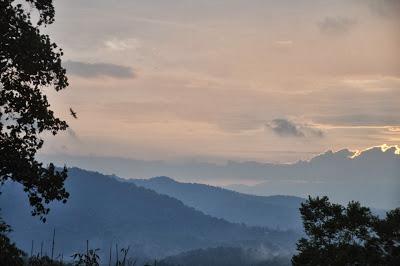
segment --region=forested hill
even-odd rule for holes
[[[177,198],[187,205],[202,211],[207,214],[234,222],[257,226],[265,226],[273,228],[301,230],[302,226],[300,218],[299,209],[301,203],[304,199],[298,197],[288,196],[257,196],[240,193],[217,187],[194,183],[184,183],[178,182],[168,177],[160,177],[146,179],[138,179],[126,180],[126,182],[132,182],[138,185],[154,190],[159,193],[168,195]]]
[[[47,218],[47,222],[43,224],[35,217],[30,217],[30,209],[27,203],[26,196],[20,187],[12,183],[6,183],[2,190],[0,206],[4,220],[15,229],[11,237],[22,248],[29,252],[31,248],[31,241],[34,240],[34,252],[38,252],[40,242],[44,240],[44,250],[49,253],[53,227],[56,231],[56,253],[72,254],[72,252],[84,250],[87,239],[93,248],[100,248],[103,254],[108,250],[111,243],[119,243],[120,247],[130,245],[136,256],[160,257],[179,253],[186,250],[224,245],[239,245],[243,243],[273,243],[284,248],[292,248],[298,236],[290,232],[281,232],[260,228],[252,228],[209,216],[184,204],[178,200],[135,185],[121,182],[112,177],[93,172],[72,168],[66,183],[66,188],[71,193],[67,204],[52,204],[50,213]]]

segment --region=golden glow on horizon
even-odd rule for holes
[[[360,156],[363,152],[377,148],[381,148],[379,149],[383,152],[385,152],[391,149],[394,149],[394,154],[399,155],[400,155],[400,146],[398,145],[391,145],[383,144],[381,145],[375,146],[367,148],[363,150],[358,150],[352,151],[355,153],[349,158],[353,159],[356,157]]]

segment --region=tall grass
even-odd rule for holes
[[[107,262],[102,262],[99,253],[100,249],[96,248],[94,249],[90,249],[88,239],[86,242],[86,251],[82,252],[77,252],[70,256],[69,260],[64,261],[64,257],[62,253],[54,258],[55,235],[55,231],[53,231],[53,238],[51,252],[51,257],[43,254],[43,242],[41,242],[41,249],[39,254],[33,255],[33,249],[34,243],[32,240],[31,256],[24,259],[24,265],[29,266],[98,266],[102,265],[117,266],[137,266],[137,259],[129,256],[130,247],[124,248],[118,248],[118,244],[115,244],[115,259],[113,259],[112,248],[111,244],[109,252],[109,257]],[[157,266],[157,260],[152,263],[146,263],[142,266]]]

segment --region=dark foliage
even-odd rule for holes
[[[19,250],[10,240],[7,235],[11,230],[9,226],[3,222],[0,217],[0,265],[18,266],[23,264],[22,256],[24,255],[23,251]]]
[[[43,91],[44,87],[52,87],[58,91],[68,86],[65,69],[61,65],[61,57],[64,53],[50,39],[48,35],[41,34],[39,26],[45,26],[54,22],[54,8],[51,0],[28,0],[24,1],[6,0],[0,0],[0,183],[11,180],[22,184],[32,207],[32,215],[38,215],[44,222],[49,209],[45,206],[52,200],[66,201],[68,194],[64,188],[64,181],[68,175],[66,169],[58,172],[51,163],[47,168],[35,160],[35,154],[43,146],[43,141],[40,137],[40,133],[49,132],[55,135],[58,131],[67,129],[66,122],[56,118]],[[38,12],[39,18],[35,23],[31,17],[31,12]]]
[[[54,260],[47,256],[40,257],[39,255],[31,257],[27,261],[27,266],[66,266],[71,264],[66,264],[60,261]]]
[[[292,260],[293,265],[400,265],[400,208],[388,212],[385,219],[381,219],[376,216],[371,214],[369,208],[363,207],[357,202],[351,202],[345,207],[338,204],[330,203],[328,197],[316,198],[309,197],[308,201],[302,204],[300,210],[303,220],[304,228],[308,238],[299,239],[298,246],[299,254],[294,256]]]
[[[74,261],[74,265],[79,266],[99,266],[100,264],[100,258],[98,254],[97,253],[98,249],[92,250],[88,250],[86,254],[84,253],[75,253],[72,257]]]

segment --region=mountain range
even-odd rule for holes
[[[260,195],[281,194],[281,193],[305,197],[308,195],[328,195],[333,200],[345,204],[350,201],[356,200],[367,206],[374,208],[387,209],[391,209],[400,206],[400,149],[396,146],[383,146],[381,147],[376,147],[360,152],[352,152],[346,149],[335,152],[329,151],[313,158],[309,161],[301,161],[295,164],[264,167],[265,173],[269,175],[265,180],[255,185],[237,184],[228,185],[227,188],[240,192]]]
[[[272,228],[301,230],[302,226],[299,211],[300,203],[304,201],[303,198],[288,196],[257,196],[240,193],[218,187],[203,184],[178,182],[168,177],[163,176],[147,179],[130,179],[124,181],[135,183],[136,185],[145,187],[153,190],[159,193],[171,196],[181,201],[186,205],[194,208],[212,216],[224,219],[237,223],[242,223],[253,226],[262,226]]]
[[[33,253],[38,253],[43,242],[43,252],[49,254],[53,230],[55,230],[55,253],[69,255],[75,252],[85,250],[87,239],[91,248],[100,248],[100,253],[103,258],[107,254],[111,244],[118,244],[120,248],[130,246],[131,255],[142,258],[160,258],[189,250],[222,246],[236,247],[250,245],[255,246],[260,245],[267,246],[276,253],[282,250],[292,252],[294,248],[294,244],[299,235],[291,231],[279,231],[261,227],[253,227],[213,217],[191,207],[185,205],[179,200],[136,185],[132,183],[122,182],[113,176],[108,176],[71,167],[66,184],[66,190],[71,194],[67,204],[55,203],[50,204],[51,210],[44,225],[37,217],[31,217],[27,198],[20,185],[13,183],[7,183],[2,186],[0,201],[1,214],[4,219],[14,230],[10,237],[29,254],[33,239]]]
[[[292,195],[300,197],[327,195],[334,201],[344,204],[351,200],[357,200],[367,206],[384,209],[390,209],[400,206],[400,147],[383,145],[360,151],[351,151],[347,149],[336,151],[328,151],[322,154],[318,155],[307,161],[300,161],[293,163],[281,163],[241,162],[229,161],[223,164],[208,163],[192,161],[176,163],[161,161],[147,161],[110,157],[77,156],[63,155],[43,155],[39,158],[46,162],[52,161],[59,165],[72,165],[109,174],[114,174],[126,178],[148,178],[156,176],[170,176],[179,181],[223,185],[236,191],[258,195]]]

